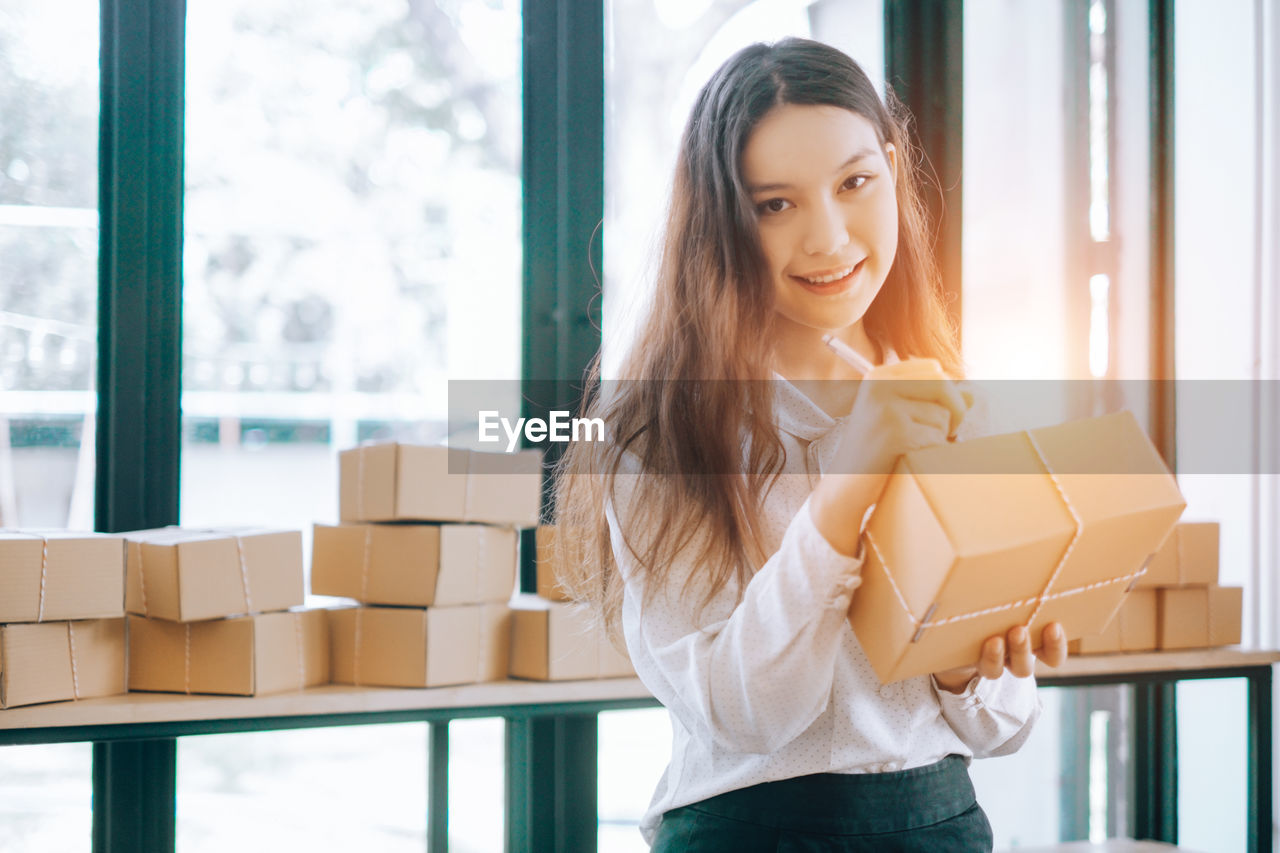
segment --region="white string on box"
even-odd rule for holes
[[[916,618],[912,613],[873,535],[868,531],[865,538],[885,571],[885,575],[902,609],[917,629],[911,642],[916,642],[926,629],[964,621],[1037,603],[1042,596],[1035,596],[936,620],[931,620],[932,613],[938,608],[935,602],[923,618]],[[1117,578],[1094,582],[1060,592],[1042,595],[1044,600],[1064,599],[1108,586],[1134,582],[1145,573],[1145,568]]]
[[[298,688],[302,689],[306,686],[304,654],[304,644],[302,628],[302,622],[303,612],[294,612],[290,614],[293,618],[295,630],[295,641],[297,653]]]
[[[139,541],[134,543],[137,547],[138,558],[137,561],[137,572],[139,583],[142,611],[144,615],[149,615],[149,609],[147,603],[147,598],[145,584],[145,561],[143,557],[143,543]]]
[[[473,568],[473,577],[474,583],[472,601],[478,602],[482,600],[482,573],[486,565],[487,551],[488,529],[482,526],[477,528],[479,537],[476,564]]]
[[[1176,569],[1176,584],[1181,585],[1185,583],[1184,571],[1183,546],[1183,539],[1176,526],[1171,534],[1175,537],[1174,557]]]
[[[46,595],[46,587],[48,560],[48,537],[42,537],[41,567],[37,622],[43,622],[44,614]]]
[[[472,473],[470,469],[470,464],[473,451],[462,449],[466,463],[464,467],[464,485],[462,515],[462,521],[471,521],[472,485]]]
[[[1026,435],[1039,460],[1075,523],[1075,532],[1054,569],[1040,596],[1036,606],[1027,622],[1028,626],[1034,623],[1042,608],[1048,591],[1052,588],[1060,573],[1080,539],[1083,532],[1084,522],[1070,500],[1063,485],[1051,467],[1032,431],[1026,431]]]
[[[360,664],[362,649],[362,632],[363,614],[367,601],[367,590],[371,561],[371,551],[373,526],[366,523],[362,561],[361,584],[359,604],[356,609],[353,645],[353,667],[352,680],[354,685],[360,685]]]
[[[68,620],[67,624],[68,642],[71,665],[71,671],[73,686],[73,698],[77,700],[80,698],[78,683],[78,674],[76,654],[74,639],[74,623]]]
[[[429,674],[428,669],[429,653],[428,644],[428,626],[429,612],[424,609],[420,623],[422,627],[421,647],[423,650],[423,681],[424,685],[427,683]]]
[[[363,605],[367,603],[368,595],[367,590],[371,565],[372,525],[366,523],[364,530],[364,540],[362,552],[362,564],[359,602]]]
[[[357,465],[356,515],[357,520],[365,520],[365,512],[364,508],[365,504],[364,496],[365,490],[365,448],[358,445],[355,450]]]
[[[910,642],[918,642],[926,629],[980,617],[1033,604],[1035,608],[1026,623],[1032,625],[1046,601],[1084,593],[1107,586],[1124,582],[1131,585],[1147,572],[1146,563],[1134,573],[1117,578],[1095,582],[1059,593],[1049,592],[1077,543],[1083,531],[1083,522],[1068,497],[1060,481],[1049,465],[1039,445],[1031,433],[1026,432],[1028,439],[1076,525],[1074,533],[1040,594],[1033,597],[932,621],[931,617],[938,607],[935,601],[922,618],[915,617],[895,579],[893,572],[880,549],[872,532],[867,530],[865,536],[882,567],[895,597],[910,620],[917,627]]]
[[[242,582],[242,589],[244,601],[244,612],[249,614],[253,612],[246,556],[244,550],[242,537],[235,535],[236,546]]]
[[[191,667],[191,627],[190,623],[183,623],[185,639],[184,660],[184,693],[189,695],[191,692],[190,673]]]
[[[353,663],[352,684],[358,686],[360,683],[360,664],[362,648],[362,625],[364,609],[364,605],[362,604],[356,608],[355,619],[355,625],[353,647]]]

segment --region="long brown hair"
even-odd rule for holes
[[[899,222],[897,252],[883,287],[863,318],[870,339],[904,357],[936,357],[952,376],[961,372],[955,332],[942,303],[939,276],[931,251],[932,236],[919,193],[918,154],[909,137],[909,117],[890,92],[886,105],[860,67],[842,52],[812,40],[789,38],[776,43],[751,45],[729,59],[700,91],[682,135],[653,301],[611,393],[588,395],[582,414],[603,419],[611,435],[609,443],[572,442],[556,468],[557,556],[566,590],[602,617],[616,643],[619,638],[622,588],[605,513],[606,500],[616,500],[615,483],[626,453],[642,472],[619,520],[643,577],[635,578],[649,596],[668,580],[668,569],[677,555],[693,558],[706,572],[684,578],[683,591],[696,584],[704,605],[733,579],[740,591],[766,557],[762,547],[762,507],[770,486],[782,468],[784,454],[774,419],[771,374],[775,298],[757,231],[757,213],[743,180],[739,161],[752,130],[771,109],[780,104],[837,106],[868,119],[882,147],[892,143],[901,156],[896,191]],[[599,357],[588,371],[588,390],[599,385]]]

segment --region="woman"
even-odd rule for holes
[[[615,637],[621,632],[639,677],[671,713],[673,755],[640,829],[656,850],[990,850],[992,834],[966,774],[971,757],[1010,753],[1024,742],[1039,711],[1032,674],[1035,656],[1057,666],[1067,655],[1061,626],[1048,625],[1035,652],[1025,627],[988,639],[973,666],[880,686],[845,617],[861,578],[860,529],[898,455],[943,441],[963,427],[969,404],[950,379],[962,373],[955,336],[942,306],[902,110],[882,103],[863,71],[843,53],[815,41],[791,39],[746,48],[724,63],[699,94],[682,137],[655,296],[617,385],[585,407],[606,422],[613,443],[572,445],[558,469],[557,514],[567,588],[595,607]],[[832,354],[822,338],[833,334],[876,367],[865,375]]]

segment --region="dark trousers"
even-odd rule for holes
[[[664,813],[652,850],[656,853],[692,853],[776,851],[828,851],[880,853],[915,851],[922,853],[990,853],[994,841],[988,819],[978,804],[963,758],[950,756],[935,764],[905,771],[871,774],[820,774],[761,784],[728,793]]]

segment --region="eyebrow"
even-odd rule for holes
[[[880,152],[873,148],[862,148],[857,151],[833,172],[839,173],[860,160],[875,156]],[[748,186],[748,192],[753,195],[764,192],[792,189],[791,184],[781,183],[765,184]]]

